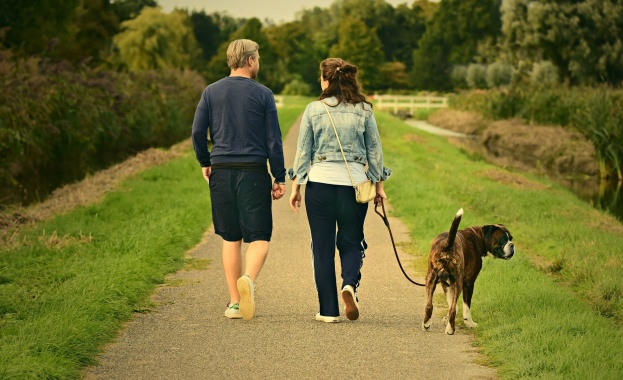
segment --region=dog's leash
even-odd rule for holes
[[[388,219],[386,213],[382,197],[378,203],[375,199],[375,206],[374,210],[383,220],[389,232],[391,240],[395,255],[401,270],[405,277],[412,283],[418,286],[426,286],[413,280],[412,280],[404,270],[398,255],[393,236]],[[383,214],[382,214],[377,210],[379,205],[380,204],[382,208]]]

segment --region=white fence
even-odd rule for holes
[[[397,114],[401,111],[407,111],[411,115],[415,114],[416,110],[420,108],[444,108],[448,107],[448,98],[444,97],[424,96],[394,95],[374,95],[375,109],[391,111],[395,114]]]

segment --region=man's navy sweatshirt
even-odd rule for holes
[[[192,140],[197,159],[202,168],[221,163],[264,163],[269,162],[271,173],[276,182],[285,182],[285,172],[282,139],[274,97],[271,90],[252,79],[244,77],[226,77],[206,87],[197,106],[192,128]],[[208,129],[213,146],[211,153],[208,148]]]

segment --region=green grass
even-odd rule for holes
[[[417,131],[390,115],[377,112],[387,166],[394,168],[394,174],[386,184],[386,190],[394,209],[394,215],[402,219],[411,230],[412,244],[407,248],[418,257],[417,268],[423,275],[425,271],[425,261],[432,238],[442,231],[447,231],[456,211],[463,206],[465,212],[461,227],[498,223],[504,224],[512,231],[517,251],[516,257],[508,262],[487,259],[475,288],[472,316],[480,325],[474,332],[489,364],[497,366],[503,378],[623,378],[623,360],[620,354],[623,348],[623,281],[620,275],[622,265],[623,229],[615,219],[596,211],[567,191],[547,181],[498,169],[451,146],[441,138]]]
[[[143,310],[156,284],[163,283],[165,274],[182,267],[184,252],[196,244],[211,222],[208,193],[193,155],[188,154],[163,166],[153,168],[124,183],[118,191],[110,194],[101,202],[55,218],[25,232],[22,237],[27,243],[8,251],[0,251],[0,267],[3,273],[0,294],[0,379],[78,378],[82,367],[90,363],[102,344],[112,339],[123,321],[131,317],[133,311]]]
[[[284,138],[287,134],[291,126],[302,113],[302,110],[304,110],[306,105],[312,101],[317,99],[312,97],[294,96],[284,96],[284,106],[278,110],[279,114],[280,125]]]

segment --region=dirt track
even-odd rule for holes
[[[288,206],[289,189],[286,196],[273,204],[274,233],[267,262],[256,284],[257,316],[251,321],[229,320],[222,316],[228,296],[221,264],[221,239],[209,230],[203,243],[187,254],[192,257],[211,261],[208,269],[183,270],[168,277],[166,285],[158,288],[153,297],[157,307],[152,313],[138,315],[127,324],[114,343],[108,346],[98,360],[100,365],[87,369],[85,379],[147,379],[151,380],[248,378],[253,379],[326,379],[349,378],[382,379],[436,379],[441,378],[486,379],[496,378],[496,370],[475,364],[479,357],[472,345],[473,338],[462,331],[462,323],[458,323],[459,331],[453,336],[445,336],[440,318],[434,317],[431,332],[421,331],[424,300],[423,288],[413,286],[402,275],[394,257],[386,227],[370,206],[365,228],[366,239],[369,245],[362,270],[362,284],[359,290],[361,313],[360,320],[353,322],[344,319],[339,324],[327,324],[315,321],[317,302],[312,274],[308,227],[303,206],[299,214],[292,212]],[[287,167],[292,164],[299,124],[292,127],[284,143]],[[396,241],[408,240],[406,228],[397,219],[389,218]],[[403,265],[408,268],[408,257],[402,253]]]

